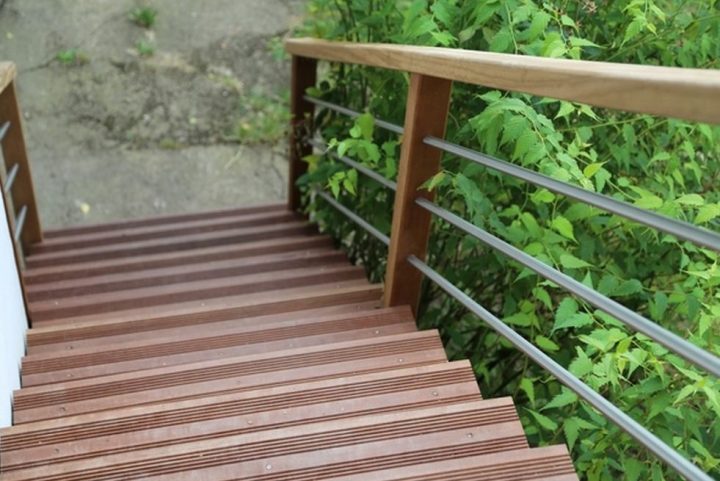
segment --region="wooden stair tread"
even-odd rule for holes
[[[28,332],[27,341],[29,347],[41,344],[75,340],[177,327],[203,324],[329,306],[378,300],[382,291],[381,286],[368,284],[364,279],[276,290],[272,292],[266,292],[188,302],[178,302],[160,310],[156,307],[142,308],[107,314],[79,316],[63,322],[49,322]]]
[[[480,398],[471,367],[465,362],[430,365],[370,374],[352,376],[204,398],[198,400],[152,405],[144,409],[128,408],[17,426],[3,432],[4,454],[0,460],[7,471],[41,462],[49,463],[60,458],[77,458],[79,454],[92,453],[106,455],[110,453],[212,438],[244,432],[252,432],[328,420],[420,408],[432,405],[456,403]],[[483,410],[487,419],[496,422],[518,420],[511,399],[487,402]]]
[[[204,219],[175,223],[138,227],[128,229],[97,233],[87,233],[57,238],[50,238],[31,247],[30,254],[37,254],[63,251],[163,238],[168,238],[176,236],[259,226],[296,221],[303,219],[298,215],[287,211],[278,211],[276,212],[258,213],[249,215],[244,214],[219,218]]]
[[[131,219],[127,220],[56,229],[47,229],[43,231],[44,237],[50,239],[86,234],[122,230],[140,227],[179,223],[207,219],[216,219],[230,216],[247,215],[280,211],[287,211],[287,206],[283,203],[270,204],[239,208],[234,208],[191,213],[147,217],[139,219]]]
[[[321,263],[347,262],[344,256],[341,252],[327,248],[297,249],[296,250],[271,254],[233,259],[226,259],[209,262],[157,268],[150,268],[129,272],[89,276],[78,279],[63,280],[26,286],[25,291],[30,302],[69,297],[79,297],[85,295],[203,280],[284,270],[312,266]]]
[[[29,287],[39,284],[86,278],[87,277],[117,274],[178,266],[189,266],[215,261],[237,259],[299,250],[333,246],[330,238],[309,232],[304,235],[294,235],[239,244],[222,245],[181,251],[163,252],[116,259],[106,259],[75,263],[67,265],[40,267],[29,267],[23,274],[24,281]]]
[[[59,319],[127,310],[173,303],[179,301],[194,301],[260,292],[276,289],[350,280],[365,280],[365,274],[362,268],[350,265],[344,259],[313,266],[283,270],[185,282],[154,287],[138,288],[106,293],[101,293],[58,299],[30,302],[28,308],[34,322],[50,321]]]
[[[500,448],[519,449],[527,446],[520,421],[492,423],[490,428],[482,425],[484,401],[480,400],[402,411],[317,422],[261,431],[237,434],[217,439],[210,439],[116,454],[7,472],[7,481],[52,479],[95,480],[127,479],[196,479],[202,474],[206,479],[231,479],[241,473],[245,476],[255,472],[253,468],[262,462],[262,472],[298,463],[318,462],[327,463],[413,451],[420,452],[451,446],[458,450],[471,446],[481,451],[492,452]]]
[[[312,226],[305,221],[296,220],[267,226],[243,227],[212,232],[178,235],[167,238],[153,239],[106,245],[56,252],[42,253],[28,256],[27,261],[28,267],[53,266],[82,262],[102,260],[110,258],[125,258],[140,255],[189,250],[196,248],[240,243],[307,233],[312,230]]]
[[[437,330],[417,331],[410,307],[379,308],[382,286],[369,284],[361,267],[350,265],[329,239],[280,204],[205,213],[136,220],[53,231],[31,251],[24,275],[33,327],[27,334],[28,352],[22,362],[22,387],[14,396],[14,426],[0,431],[0,478],[4,481],[39,480],[229,480],[233,479],[294,480],[417,480],[522,479],[568,481],[577,479],[565,446],[530,449],[511,398],[483,400],[468,361],[448,362]]]
[[[414,320],[408,308],[364,311],[327,316],[302,322],[292,321],[251,326],[237,325],[233,328],[218,331],[206,329],[203,335],[192,332],[190,337],[174,336],[170,338],[147,338],[142,341],[136,341],[63,352],[25,356],[22,365],[22,378],[24,387],[140,370],[212,359],[318,345],[349,340],[412,332],[416,330]]]

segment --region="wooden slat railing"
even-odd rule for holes
[[[0,126],[7,125],[6,135],[0,140],[4,162],[0,166],[0,178],[2,182],[2,190],[5,196],[6,213],[11,233],[17,234],[16,248],[21,261],[23,252],[27,252],[30,246],[42,240],[42,232],[23,132],[22,123],[22,118],[18,103],[15,85],[16,69],[14,63],[0,62]],[[7,186],[8,172],[15,172],[12,185]],[[22,225],[16,225],[16,218],[22,220]]]

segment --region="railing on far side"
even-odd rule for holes
[[[15,85],[16,69],[14,63],[0,62],[0,144],[3,160],[0,164],[0,180],[2,184],[7,219],[15,244],[18,263],[22,266],[23,253],[28,251],[30,246],[42,240],[42,233],[22,126],[22,122]]]
[[[323,145],[315,139],[300,144],[303,134],[296,128],[302,123],[306,135],[311,128],[313,105],[356,117],[359,112],[305,95],[308,79],[315,79],[316,60],[336,61],[405,71],[411,73],[404,126],[399,126],[377,119],[376,125],[403,136],[397,183],[385,180],[365,167],[357,170],[396,192],[390,238],[384,235],[366,221],[325,193],[319,191],[319,196],[389,247],[384,301],[387,306],[407,304],[416,309],[419,301],[422,276],[427,277],[483,320],[492,328],[679,473],[690,480],[710,480],[707,474],[577,378],[424,263],[432,215],[440,218],[615,317],[633,330],[641,332],[712,375],[720,377],[720,358],[706,351],[532,257],[433,203],[431,194],[418,188],[438,172],[443,151],[463,157],[492,169],[700,245],[720,252],[720,235],[556,180],[537,173],[442,140],[447,119],[452,81],[458,81],[628,111],[720,124],[720,71],[627,65],[521,56],[440,48],[377,44],[355,44],[308,39],[290,39],[285,47],[293,56],[293,136],[291,142],[291,187],[295,182],[294,173],[303,172],[303,166],[294,165],[313,147],[323,149]],[[352,159],[331,154],[350,167],[358,167]],[[298,206],[292,192],[290,207]],[[295,71],[299,65],[314,71]]]

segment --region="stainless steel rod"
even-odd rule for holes
[[[708,475],[598,393],[508,326],[502,321],[480,305],[417,257],[409,256],[407,261],[469,310],[488,324],[492,329],[505,338],[539,365],[552,374],[562,383],[603,414],[614,423],[687,479],[693,481],[712,481]]]
[[[391,190],[395,191],[397,188],[397,184],[393,181],[386,178],[374,171],[354,161],[346,156],[341,156],[334,152],[327,150],[327,145],[315,139],[308,139],[307,143],[318,149],[323,151],[324,154],[329,155],[362,173]]]
[[[9,129],[11,124],[10,121],[7,121],[0,125],[0,142],[2,142],[7,133]]]
[[[639,208],[624,202],[559,181],[527,169],[491,157],[435,137],[426,137],[423,142],[429,145],[511,176],[593,206],[677,237],[720,252],[720,234],[702,229],[689,223],[670,218],[644,209]]]
[[[16,243],[20,240],[26,219],[28,210],[27,205],[23,205],[20,210],[15,220],[15,228],[13,234],[13,238]]]
[[[364,229],[385,245],[389,246],[390,241],[389,237],[381,232],[373,226],[353,212],[341,204],[328,194],[320,190],[316,190],[316,193],[335,208],[345,215],[351,220]]]
[[[10,192],[15,181],[19,170],[20,165],[17,163],[13,165],[13,166],[8,173],[5,183],[3,187],[3,192],[6,194]]]
[[[706,370],[717,377],[720,377],[720,358],[665,329],[654,322],[642,316],[567,275],[543,263],[531,256],[469,222],[425,199],[419,198],[415,202],[420,206],[440,218],[502,253],[545,278],[561,286],[572,293],[622,322],[633,329],[644,334],[690,362]]]
[[[353,118],[359,117],[363,113],[336,104],[306,95],[302,98],[307,101],[321,107],[329,109]],[[398,134],[402,134],[404,130],[401,126],[376,118],[374,120],[377,126],[387,130]]]

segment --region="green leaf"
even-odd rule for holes
[[[645,16],[639,13],[628,26],[626,30],[624,35],[623,44],[630,40],[636,36],[645,28],[647,24],[647,20]]]
[[[592,372],[593,366],[593,362],[587,355],[580,347],[575,347],[577,356],[570,364],[568,368],[572,374],[580,378]]]
[[[535,406],[535,393],[533,383],[531,379],[527,378],[523,378],[520,383],[519,387],[527,396],[530,401],[531,405]]]
[[[566,26],[575,28],[576,26],[575,22],[568,16],[564,14],[561,17],[561,23]]]
[[[686,194],[676,199],[676,202],[680,204],[694,206],[701,206],[705,204],[704,199],[700,195],[696,194]]]
[[[613,290],[612,295],[619,296],[627,296],[638,293],[643,291],[643,285],[639,280],[635,279],[631,279],[622,282]]]
[[[569,115],[576,110],[572,103],[564,101],[560,101],[560,108],[555,118],[561,118],[565,117]]]
[[[573,36],[571,36],[569,40],[572,47],[591,47],[602,48],[597,44],[591,41],[586,39]]]
[[[563,267],[573,269],[592,267],[589,263],[570,254],[565,253],[560,256],[560,262]]]
[[[592,163],[588,165],[583,169],[583,173],[586,178],[591,178],[601,169],[604,164],[604,162],[600,162],[596,163]]]
[[[638,207],[648,209],[656,209],[660,208],[663,204],[663,200],[659,197],[655,195],[650,194],[646,194],[637,199],[634,204]]]
[[[565,436],[566,442],[570,451],[572,451],[579,434],[579,427],[577,423],[576,418],[572,417],[564,420],[563,425],[563,431]]]
[[[364,113],[356,119],[356,126],[359,127],[362,138],[368,141],[372,141],[374,126],[375,122],[373,117],[368,113]]]
[[[545,189],[540,189],[531,194],[531,200],[536,204],[545,204],[553,202],[555,199],[555,195],[551,192]]]
[[[699,209],[694,221],[697,224],[703,224],[719,216],[720,216],[720,204],[706,204]]]
[[[546,430],[553,432],[557,431],[558,425],[552,420],[546,416],[535,411],[530,409],[525,409],[533,416],[540,426]]]
[[[557,395],[547,404],[541,409],[541,411],[549,409],[562,407],[573,403],[578,400],[578,396],[572,391],[568,389],[563,387],[561,392]]]
[[[561,348],[557,344],[550,339],[544,336],[540,335],[535,337],[535,342],[537,346],[546,351],[555,352]]]
[[[443,171],[441,171],[436,174],[423,185],[427,190],[432,192],[438,185],[441,185],[448,175]]]
[[[552,227],[558,232],[565,237],[570,239],[576,241],[574,234],[572,222],[571,224],[565,217],[560,216],[556,216],[552,221]]]

